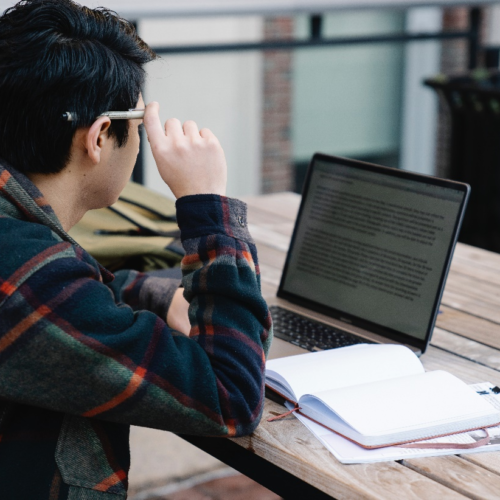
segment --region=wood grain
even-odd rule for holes
[[[273,267],[280,272],[281,272],[284,266],[285,261],[286,257],[286,253],[273,247],[269,246],[266,242],[262,241],[263,242],[256,242],[258,253],[259,263],[264,263],[268,265]]]
[[[248,207],[248,219],[252,224],[271,229],[273,229],[276,233],[291,236],[295,223],[295,222],[274,213],[266,212],[255,207]]]
[[[262,196],[244,197],[241,199],[246,202],[249,207],[255,207],[272,214],[278,214],[284,218],[289,220],[295,222],[300,204],[301,196],[295,193],[287,192],[281,192]]]
[[[290,238],[289,236],[277,233],[272,229],[256,225],[249,223],[248,226],[250,232],[254,240],[257,244],[261,243],[285,253],[287,252],[290,244]]]
[[[462,274],[450,273],[446,285],[446,289],[461,293],[469,297],[473,298],[486,304],[497,305],[500,303],[500,290],[497,284],[481,281],[473,277],[467,276]]]
[[[496,323],[500,323],[500,309],[494,304],[488,304],[482,301],[472,297],[462,290],[452,290],[447,286],[443,294],[442,303],[450,307]]]
[[[500,477],[499,475],[473,463],[454,456],[448,456],[446,457],[431,457],[420,459],[404,460],[403,464],[415,471],[424,475],[440,484],[452,489],[466,496],[476,499],[492,500],[500,498]]]
[[[480,466],[496,474],[500,474],[500,452],[489,452],[487,453],[480,453],[476,454],[464,455],[461,457],[465,460]]]
[[[481,264],[472,263],[465,258],[455,255],[453,258],[450,273],[459,275],[468,276],[483,282],[495,284],[500,280],[500,269],[496,269],[493,267],[485,266]]]
[[[263,225],[270,224],[277,227],[282,224],[294,225],[295,221],[295,218],[292,219],[283,215],[280,213],[267,210],[257,204],[247,204],[247,218],[255,224]],[[294,213],[296,212],[294,209]]]
[[[454,309],[442,304],[440,308],[441,314],[438,315],[436,325],[441,328],[450,332],[453,332],[462,336],[490,346],[494,348],[500,349],[500,324],[494,322],[480,317],[475,316],[460,310]]]
[[[342,499],[385,499],[390,500],[435,498],[433,494],[445,499],[465,498],[462,495],[396,462],[373,464],[341,465],[317,439],[294,417],[269,423],[266,418],[283,412],[283,407],[267,400],[262,421],[252,436],[233,439],[235,443],[285,469],[335,498]]]
[[[500,264],[500,254],[464,244],[459,243],[454,251],[456,256],[465,258],[468,263],[472,266],[481,266],[490,268],[498,271]]]
[[[264,298],[267,298],[276,296],[277,290],[277,286],[261,281],[261,288],[262,294]]]
[[[281,275],[281,271],[275,268],[264,263],[259,263],[261,274],[261,281],[266,282],[272,285],[278,286]]]
[[[420,359],[423,365],[427,371],[440,369],[445,370],[453,374],[465,382],[469,384],[480,382],[488,381],[496,385],[500,385],[500,372],[492,368],[471,361],[437,347],[431,345],[426,352]]]
[[[265,416],[282,412],[282,407],[266,400],[264,418],[254,434],[249,437],[234,439],[239,445],[287,470],[321,490],[339,499],[395,499],[500,498],[500,453],[496,452],[447,457],[439,457],[375,464],[341,465],[326,449],[294,416],[279,422],[268,423]],[[500,255],[458,243],[455,253],[431,345],[421,359],[426,370],[445,369],[468,383],[488,381],[500,386]],[[300,195],[288,193],[277,194],[246,198],[250,229],[258,248],[264,296],[275,296],[300,200]]]
[[[432,340],[432,345],[450,353],[457,354],[474,362],[482,364],[490,368],[500,371],[500,352],[499,350],[438,328],[434,328]]]

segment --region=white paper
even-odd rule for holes
[[[297,401],[303,395],[343,387],[349,387],[360,384],[420,373],[424,373],[424,369],[418,357],[409,349],[401,345],[359,344],[352,346],[270,360],[266,363],[266,377],[275,378],[281,382],[286,381]]]
[[[470,449],[430,449],[406,448],[394,446],[374,449],[365,449],[338,435],[300,415],[295,414],[298,419],[309,429],[340,462],[347,464],[380,462],[434,456],[479,453],[479,452],[500,450],[500,427],[492,427],[488,429],[491,439],[488,445]],[[472,443],[482,439],[485,435],[483,431],[474,431],[424,441],[428,443]],[[493,384],[486,382],[469,386],[477,392],[486,392],[481,396],[496,408],[500,408],[500,396],[492,392]]]
[[[318,393],[314,395],[362,436],[395,436],[399,433],[405,433],[425,427],[429,427],[430,433],[419,435],[416,439],[423,439],[427,436],[459,431],[477,426],[465,421],[492,414],[492,420],[487,423],[492,424],[500,421],[500,414],[492,405],[456,377],[444,371],[439,370],[417,375],[380,381]],[[311,397],[306,396],[299,401],[306,415]],[[321,406],[316,400],[312,407],[321,413]],[[432,427],[447,426],[438,433],[432,431]],[[394,441],[404,441],[405,437],[396,437]],[[488,424],[481,422],[478,426]],[[328,425],[323,418],[322,423]]]

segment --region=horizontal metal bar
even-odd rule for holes
[[[471,31],[448,31],[450,32],[426,33],[415,33],[387,35],[378,35],[358,37],[344,37],[313,39],[295,40],[277,40],[265,42],[219,44],[164,46],[152,47],[154,51],[160,54],[178,54],[220,52],[255,51],[284,50],[290,50],[302,48],[310,48],[332,46],[369,44],[378,43],[405,43],[415,41],[446,40],[471,37]]]
[[[496,4],[499,0],[214,0],[210,1],[204,0],[146,0],[142,1],[128,0],[105,0],[106,7],[118,12],[122,16],[128,19],[200,17],[219,16],[289,16],[305,14],[328,13],[367,10],[395,9],[404,11],[410,8],[431,7],[469,7],[474,5],[481,6]],[[0,13],[16,2],[12,0],[0,0]],[[93,7],[100,2],[93,0],[82,0],[78,2]]]

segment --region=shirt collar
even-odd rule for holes
[[[4,198],[11,206],[15,208],[19,219],[23,219],[42,224],[48,227],[62,239],[80,248],[80,246],[63,228],[54,211],[43,195],[33,182],[25,175],[17,170],[2,159],[0,159],[0,197]],[[114,275],[97,262],[104,282],[113,281]]]

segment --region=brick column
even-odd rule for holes
[[[290,132],[291,120],[292,85],[291,78],[292,56],[291,51],[278,50],[280,51],[263,51],[263,94],[262,161],[262,193],[268,193],[284,191],[293,189],[294,174],[292,162],[292,152]],[[278,17],[264,19],[264,40],[269,41],[275,39],[289,39],[293,37],[293,19],[289,17]]]
[[[451,128],[451,117],[448,107],[440,97],[439,104],[438,133],[436,155],[436,176],[448,177],[450,169],[449,160],[449,155]],[[445,75],[454,75],[466,73],[468,70],[468,42],[465,40],[453,40],[442,42],[441,65],[441,73]],[[443,30],[464,30],[468,29],[469,23],[469,9],[465,7],[456,7],[443,9]],[[481,32],[484,33],[484,15]]]

